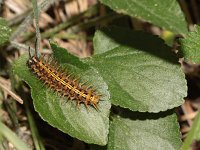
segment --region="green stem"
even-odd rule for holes
[[[191,129],[188,134],[182,146],[182,150],[189,150],[191,143],[192,145],[193,140],[195,140],[199,134],[200,132],[200,110],[199,108],[198,114],[196,116]]]
[[[13,26],[18,24],[28,15],[26,14],[30,14],[31,13],[31,9],[33,8],[28,8],[28,10],[27,10],[21,14],[20,14],[13,18],[9,20],[8,19],[8,24],[9,26]]]
[[[74,33],[76,33],[80,31],[91,27],[97,25],[101,23],[110,22],[118,18],[122,17],[123,16],[115,13],[110,13],[104,16],[97,17],[88,21],[89,22],[85,22],[72,27],[73,28],[67,29]]]
[[[70,33],[66,32],[61,32],[63,33],[59,33],[54,36],[57,38],[66,39],[70,39],[85,40],[92,40],[92,37],[90,37],[83,35]]]
[[[17,136],[17,135],[12,131],[5,125],[0,121],[0,134],[1,134],[17,148],[15,149],[22,150],[29,150],[30,148],[18,137]]]
[[[32,24],[33,12],[29,13],[28,15],[18,27],[12,34],[10,37],[10,41],[15,41],[20,35],[26,31],[27,27],[31,25]],[[39,5],[39,11],[44,11],[48,8],[49,8],[50,5],[55,1],[57,0],[43,0]]]
[[[90,17],[94,15],[98,12],[98,5],[94,5],[84,12],[78,15],[72,17],[65,22],[62,23],[50,29],[49,29],[41,34],[42,38],[45,39],[43,38],[48,38],[55,35],[55,34],[64,29],[68,28],[74,24],[78,23],[80,20],[86,17]],[[23,42],[29,40],[29,39],[34,37],[35,33],[27,33],[25,34],[24,35]]]
[[[5,139],[0,133],[0,149],[4,150],[8,150],[9,148],[7,140],[5,140]]]
[[[35,147],[36,150],[45,150],[43,143],[40,136],[39,135],[37,128],[31,113],[27,103],[28,102],[24,101],[26,112],[28,119],[29,124],[31,131],[33,140]]]
[[[19,123],[16,115],[16,105],[15,101],[12,101],[10,104],[7,100],[5,103],[5,108],[6,106],[7,111],[9,114],[11,119],[14,126],[15,127],[19,128],[17,127],[19,127]]]
[[[71,26],[72,25],[79,22],[82,18],[86,17],[90,17],[96,14],[97,12],[97,5],[94,6],[90,8],[86,11],[78,15],[71,18],[66,22],[62,23],[55,27],[46,31],[47,32],[42,33],[42,38],[47,38],[55,35],[55,33],[56,33]]]
[[[37,0],[32,0],[33,9],[35,21],[36,27],[35,26],[36,30],[36,38],[37,38],[36,42],[36,46],[35,49],[36,47],[36,52],[39,52],[40,48],[40,44],[41,38],[39,26],[39,13],[38,9]]]

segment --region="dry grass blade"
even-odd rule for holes
[[[14,99],[20,103],[21,104],[23,104],[23,100],[17,95],[13,92],[5,85],[3,84],[5,83],[4,79],[0,77],[0,88],[1,88],[6,92],[12,97],[14,98],[12,99]]]
[[[11,34],[10,41],[13,41],[17,39],[27,28],[29,26],[33,23],[32,22],[33,13],[31,12],[20,25],[12,35]],[[39,12],[43,10],[43,11],[47,9],[48,9],[48,8],[51,4],[55,2],[55,0],[45,0],[41,2],[38,7]]]

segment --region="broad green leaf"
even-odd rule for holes
[[[199,63],[200,61],[200,41],[199,43],[200,39],[200,27],[196,25],[195,30],[196,31],[188,33],[185,38],[184,38],[180,40],[181,44],[181,49],[183,53],[183,55],[186,59],[196,63]]]
[[[141,1],[135,0],[100,0],[102,3],[108,6],[119,13],[121,13],[134,17],[147,21],[153,24],[172,31],[176,33],[187,33],[187,27],[186,23],[185,18],[178,3],[178,1],[174,0],[139,0]]]
[[[127,117],[122,118],[124,117],[117,116],[113,117],[113,118],[110,124],[109,139],[108,146],[108,150],[119,150],[117,149],[132,150],[134,149],[139,150],[173,150],[179,150],[181,147],[181,141],[180,137],[179,124],[178,124],[176,115],[174,114],[169,115],[156,118],[154,118],[151,116],[158,116],[158,114],[149,114],[152,118],[146,119],[138,119],[138,115],[136,118],[136,114],[132,113],[131,118]],[[145,117],[148,115],[144,113]]]
[[[23,56],[18,60],[17,60],[13,66],[13,70],[19,77],[27,82],[31,88],[31,92],[35,109],[43,119],[49,123],[49,124],[70,135],[84,141],[88,143],[92,143],[100,145],[105,145],[107,142],[107,137],[109,125],[109,114],[111,105],[109,101],[109,94],[107,90],[108,87],[95,69],[87,68],[89,69],[82,69],[74,65],[77,64],[78,59],[73,59],[73,57],[65,51],[63,54],[62,48],[60,52],[58,47],[51,43],[52,47],[56,47],[57,55],[60,56],[70,55],[65,57],[72,58],[69,64],[60,62],[63,67],[71,68],[71,72],[81,76],[81,80],[90,82],[89,83],[93,86],[97,88],[99,93],[103,95],[101,98],[103,100],[98,103],[99,108],[99,112],[90,106],[88,111],[82,103],[80,109],[76,107],[75,101],[67,101],[66,97],[63,98],[56,94],[45,86],[41,86],[44,84],[39,80],[33,74],[26,65],[27,59],[28,61],[28,56]],[[56,58],[57,60],[60,58]],[[73,60],[74,64],[72,64]]]
[[[187,135],[186,139],[184,141],[182,148],[183,150],[187,150],[189,149],[191,145],[194,140],[198,140],[199,142],[200,138],[200,110],[199,110],[197,115],[196,116],[194,121],[192,125],[192,127]]]
[[[177,64],[178,59],[175,56],[171,51],[171,48],[164,44],[164,42],[156,36],[143,32],[127,30],[120,28],[113,28],[111,29],[104,29],[96,33],[94,40],[95,55],[91,58],[83,60],[86,63],[93,66],[102,76],[104,80],[108,85],[111,96],[111,102],[116,105],[133,110],[133,111],[150,112],[155,112],[164,111],[178,106],[183,103],[183,99],[187,94],[187,87],[184,74],[181,69],[179,64]]]
[[[7,42],[8,42],[10,34],[11,34],[11,30],[8,26],[6,21],[4,20],[6,19],[0,18],[0,34],[1,32],[0,37],[0,46],[6,43]]]

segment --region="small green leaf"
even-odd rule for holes
[[[98,92],[102,94],[101,100],[98,105],[100,110],[98,111],[91,107],[90,106],[88,112],[82,103],[80,109],[76,107],[75,101],[67,101],[67,98],[62,98],[58,95],[57,95],[51,90],[44,86],[42,82],[36,78],[26,65],[27,59],[28,61],[28,56],[23,56],[18,60],[17,60],[13,66],[13,70],[19,77],[27,82],[31,88],[32,97],[35,110],[39,113],[41,117],[51,125],[68,134],[79,139],[84,141],[88,143],[92,143],[100,145],[106,145],[109,125],[109,114],[111,105],[109,101],[109,94],[107,90],[107,86],[99,75],[97,71],[94,69],[89,68],[86,70],[79,68],[79,66],[73,66],[77,63],[77,59],[70,60],[70,64],[60,62],[63,67],[71,68],[74,73],[76,72],[77,74],[82,76],[81,80],[85,81],[89,81],[90,84],[98,89]],[[72,58],[70,54],[68,54],[66,50],[64,52],[57,47],[57,55],[59,56],[64,55],[68,55],[67,58]],[[56,47],[53,43],[50,44],[54,47]],[[73,60],[75,64],[72,64]],[[55,58],[58,60],[60,58]]]
[[[10,34],[11,34],[11,30],[8,26],[6,21],[4,20],[6,19],[0,18],[0,34],[1,32],[0,37],[0,46],[6,43],[7,42],[8,42]]]
[[[169,0],[165,1],[161,0],[140,0],[142,1],[134,0],[100,0],[102,3],[108,6],[112,9],[120,13],[126,14],[133,17],[140,18],[153,24],[172,31],[176,33],[187,33],[187,27],[186,23],[185,18],[178,3],[178,1],[174,0]]]
[[[181,49],[183,53],[183,55],[186,59],[196,63],[199,63],[200,61],[200,41],[199,43],[200,39],[200,27],[196,25],[195,30],[196,31],[188,33],[185,38],[184,38],[180,40],[181,44]]]
[[[146,112],[144,111],[155,112],[164,111],[178,106],[183,103],[183,99],[187,94],[187,87],[184,74],[181,69],[179,64],[177,64],[178,59],[175,56],[171,51],[171,48],[164,44],[164,42],[156,36],[143,32],[127,30],[120,28],[114,28],[110,29],[104,29],[96,33],[94,40],[95,55],[91,58],[85,59],[84,62],[98,70],[104,80],[108,85],[111,96],[111,100],[113,104],[136,111]]]
[[[169,115],[165,116],[160,116],[157,114],[149,114],[150,118],[149,116],[149,119],[142,118],[144,119],[139,119],[137,115],[139,113],[135,112],[135,113],[131,112],[133,113],[128,117],[127,116],[123,118],[124,117],[117,116],[113,117],[113,118],[110,124],[109,140],[108,145],[108,150],[116,150],[120,149],[129,150],[135,149],[142,150],[147,150],[145,149],[152,150],[158,149],[167,150],[177,150],[181,148],[181,141],[180,137],[179,124],[178,124],[176,115],[174,114]],[[142,115],[146,117],[148,116],[146,113]],[[153,118],[156,117],[157,115],[157,118]]]

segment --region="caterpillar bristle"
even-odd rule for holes
[[[93,107],[97,110],[99,110],[96,104],[92,104]]]

